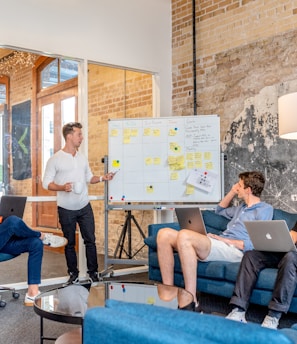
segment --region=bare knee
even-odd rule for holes
[[[169,244],[172,246],[176,246],[176,241],[178,233],[179,232],[171,228],[169,228],[165,227],[167,228],[162,228],[158,231],[157,238],[157,244],[158,246],[164,244]]]
[[[177,241],[177,246],[178,248],[183,247],[188,247],[192,245],[192,235],[191,237],[192,232],[188,230],[184,229],[178,232]]]

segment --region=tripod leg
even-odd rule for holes
[[[123,226],[123,228],[120,235],[116,248],[114,254],[114,258],[116,258],[119,248],[120,248],[119,258],[121,258],[124,245],[126,235],[128,224],[128,217],[127,217]]]
[[[132,215],[132,219],[134,223],[138,229],[139,233],[141,234],[144,239],[145,237],[145,235],[137,221],[134,216],[135,215]]]
[[[129,210],[127,213],[126,219],[119,239],[114,253],[115,258],[120,248],[119,258],[123,257],[122,256],[122,253],[124,250],[130,260],[145,246],[144,244],[136,253],[132,254],[132,234],[131,221],[133,221],[137,228],[143,239],[145,238],[145,235],[141,228],[131,211]],[[127,241],[128,239],[128,246],[127,253],[124,249],[124,245],[126,237],[126,235],[128,236]]]

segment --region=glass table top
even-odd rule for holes
[[[113,299],[126,302],[133,302],[161,306],[174,309],[182,308],[190,304],[193,300],[193,296],[183,288],[155,283],[150,284],[146,283],[120,282],[106,281],[98,284],[90,289],[90,285],[85,286],[81,285],[73,285],[57,288],[41,293],[35,300],[34,309],[37,314],[46,318],[62,322],[67,322],[77,324],[81,324],[85,313],[89,307],[98,306],[104,306],[105,299]]]

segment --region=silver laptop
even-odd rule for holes
[[[2,217],[2,221],[6,218],[12,215],[14,215],[18,217],[23,218],[24,211],[26,203],[27,197],[23,196],[3,195],[0,200],[0,217]]]
[[[189,229],[197,232],[201,234],[207,235],[207,234],[204,222],[201,211],[198,207],[194,208],[176,208],[175,210],[178,221],[181,229]]]
[[[288,252],[292,250],[296,250],[296,246],[294,244],[290,234],[289,229],[285,220],[268,220],[266,221],[248,221],[244,222],[249,235],[255,249],[260,251],[281,252]]]

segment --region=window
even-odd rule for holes
[[[0,104],[5,104],[6,102],[6,93],[7,95],[6,85],[4,84],[0,84]]]
[[[78,62],[73,60],[56,58],[50,62],[47,66],[42,69],[40,78],[41,86],[41,90],[52,86],[57,85],[62,82],[78,77]]]
[[[7,76],[0,76],[0,104],[7,104],[8,106],[9,100],[9,77]]]

